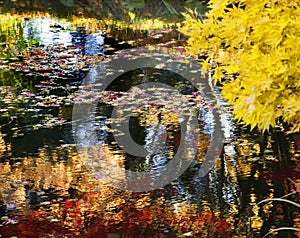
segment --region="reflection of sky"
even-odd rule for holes
[[[29,38],[40,39],[40,44],[45,46],[52,45],[60,45],[64,46],[73,45],[72,38],[78,38],[78,40],[85,38],[84,43],[85,41],[86,54],[91,55],[103,51],[102,47],[100,46],[104,44],[104,36],[100,30],[95,33],[86,35],[78,33],[75,37],[70,34],[70,27],[69,23],[48,18],[37,18],[25,22],[24,36],[27,40]],[[52,27],[54,26],[60,26],[58,27]]]
[[[164,127],[160,124],[154,123],[149,126],[146,129],[147,134],[145,140],[145,148],[149,153],[150,154],[161,153],[164,149],[164,145],[166,137],[166,131]]]
[[[62,29],[60,28],[55,28],[50,26],[53,25],[58,25],[65,29],[69,29],[69,25],[70,24],[59,21],[53,19],[45,18],[37,18],[30,21],[27,21],[25,26],[24,33],[25,38],[31,38],[29,37],[38,38],[42,41],[40,43],[46,46],[49,45],[57,44],[61,44],[65,46],[73,44],[72,43],[72,39],[69,31],[60,30]]]
[[[229,120],[228,115],[228,114],[223,113],[225,114],[221,114],[220,118],[222,125],[222,127],[224,134],[225,139],[230,138],[232,135],[233,134],[232,131],[233,128],[232,121]]]

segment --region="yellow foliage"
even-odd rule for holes
[[[241,122],[266,131],[277,124],[278,119],[292,126],[291,132],[300,131],[300,26],[300,0],[210,0],[209,5],[209,12],[203,17],[195,18],[196,13],[192,11],[185,15],[186,18],[181,32],[188,36],[187,52],[191,54],[200,54],[205,51],[208,55],[208,59],[202,62],[204,70],[208,70],[208,62],[215,66],[214,79],[223,83],[222,91],[224,96],[233,107],[234,117]],[[226,81],[221,81],[225,77]]]
[[[148,31],[153,30],[162,29],[166,28],[167,24],[167,23],[159,19],[150,19],[136,20],[136,16],[132,13],[129,13],[130,17],[132,20],[132,22],[120,21],[118,21],[110,19],[103,19],[89,18],[83,17],[73,16],[70,20],[72,26],[80,27],[84,27],[89,29],[98,30],[103,30],[107,33],[110,33],[112,29],[114,29],[125,30],[129,28],[133,30],[146,30]]]

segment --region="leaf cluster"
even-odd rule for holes
[[[222,83],[222,91],[224,96],[233,107],[233,112],[236,119],[252,128],[257,127],[263,131],[268,130],[279,122],[283,122],[291,126],[290,132],[300,132],[300,74],[299,70],[300,62],[300,0],[210,0],[209,5],[209,10],[204,17],[191,10],[185,16],[184,27],[180,30],[189,37],[187,51],[191,54],[200,54],[204,52],[209,56],[201,62],[204,70],[211,70],[211,66],[214,66],[214,81]]]

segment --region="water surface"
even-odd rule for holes
[[[97,107],[97,123],[96,128],[98,141],[102,146],[102,151],[110,160],[109,165],[134,171],[160,170],[172,157],[177,150],[181,139],[179,118],[175,114],[149,102],[149,108],[130,108],[132,115],[130,122],[131,134],[135,141],[156,153],[151,153],[145,158],[132,157],[118,146],[112,134],[110,116],[115,99],[124,96],[129,88],[149,80],[155,82],[167,83],[178,89],[183,94],[192,98],[193,103],[185,106],[195,108],[198,118],[199,126],[198,151],[197,156],[183,175],[165,187],[149,192],[134,192],[118,190],[101,182],[104,173],[96,173],[86,166],[86,160],[79,154],[74,141],[72,126],[72,110],[78,88],[91,67],[91,62],[82,61],[82,57],[87,56],[93,60],[102,60],[106,49],[92,43],[100,36],[93,32],[71,29],[63,22],[51,19],[39,19],[28,26],[35,26],[37,30],[34,34],[41,38],[40,46],[33,49],[28,59],[38,63],[36,68],[23,71],[28,61],[23,61],[22,68],[5,69],[1,71],[0,90],[0,231],[1,237],[178,237],[182,235],[190,237],[261,237],[273,228],[280,227],[299,227],[299,209],[289,204],[269,201],[259,206],[255,205],[263,199],[281,197],[299,189],[300,173],[299,163],[293,157],[295,150],[293,143],[278,133],[280,140],[273,136],[268,138],[264,151],[259,143],[262,139],[259,135],[240,128],[234,123],[228,105],[222,101],[222,122],[225,138],[224,148],[212,171],[204,177],[200,177],[198,173],[209,143],[209,135],[213,127],[205,99],[182,77],[166,70],[142,68],[128,72],[117,79],[102,95]],[[156,139],[164,135],[167,142],[158,152]],[[282,231],[273,237],[297,237],[297,233]],[[299,196],[295,193],[287,198],[299,203]],[[286,151],[280,150],[282,142],[286,142]],[[25,29],[26,38],[30,32],[30,28]],[[118,176],[126,178],[126,171]],[[11,59],[12,62],[18,63],[17,59]],[[158,126],[159,121],[164,128]]]

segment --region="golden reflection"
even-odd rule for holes
[[[260,153],[260,146],[257,142],[256,144],[254,144],[253,148],[256,154],[259,155]]]
[[[201,201],[202,209],[204,212],[209,212],[207,213],[211,212],[210,203],[206,200],[204,199]]]
[[[22,158],[22,161],[16,165],[10,165],[8,162],[0,164],[0,177],[1,181],[0,185],[1,195],[0,199],[5,204],[21,208],[26,210],[26,196],[24,187],[24,183],[30,186],[32,191],[36,191],[42,195],[41,191],[53,188],[62,195],[67,195],[66,193],[71,187],[77,189],[82,194],[81,199],[76,198],[73,200],[70,199],[69,203],[73,207],[64,211],[63,204],[52,201],[41,203],[42,207],[38,211],[38,218],[43,220],[46,216],[54,222],[60,220],[64,220],[64,224],[69,227],[75,227],[83,223],[80,221],[84,218],[86,210],[90,212],[100,210],[111,210],[113,206],[118,206],[118,204],[124,203],[129,194],[128,192],[123,192],[118,194],[111,188],[106,187],[98,180],[93,178],[88,172],[84,166],[82,159],[78,154],[74,154],[73,150],[69,150],[68,158],[71,155],[71,160],[56,162],[50,161],[47,150],[40,150],[38,158],[30,157]],[[55,160],[59,160],[57,151],[54,150],[50,152],[51,156],[56,152]],[[50,206],[51,209],[44,209],[43,206]],[[106,148],[106,152],[110,151]],[[117,157],[118,161],[121,158]],[[66,219],[63,218],[65,215]]]
[[[140,21],[136,21],[131,23],[123,21],[119,21],[108,19],[101,19],[81,17],[77,16],[73,16],[70,21],[72,26],[80,27],[84,27],[88,29],[99,30],[99,29],[104,30],[104,28],[106,33],[111,33],[112,30],[116,29],[121,30],[130,29],[134,31],[141,31],[145,30],[147,31],[161,29],[167,27],[167,24],[163,21],[159,19],[144,19]],[[179,26],[179,23],[175,23],[172,25]]]
[[[6,143],[4,139],[4,137],[1,132],[1,125],[0,128],[0,158],[4,156],[9,156],[11,152],[11,145]]]
[[[239,153],[239,155],[244,156],[249,156],[253,153],[251,153],[251,148],[249,144],[248,140],[245,140],[241,143],[239,143],[237,148]]]
[[[20,206],[25,206],[26,204],[26,196],[24,186],[22,179],[22,168],[18,166],[11,166],[8,161],[5,163],[1,163],[0,166],[0,201],[2,200],[5,205],[10,208],[16,208]]]
[[[179,233],[193,232],[191,234],[208,234],[213,231],[215,222],[219,222],[221,232],[226,232],[228,225],[225,221],[219,220],[220,213],[211,214],[210,205],[208,201],[203,202],[203,212],[198,215],[197,205],[184,201],[180,201],[175,204],[170,203],[163,195],[154,198],[150,192],[141,194],[118,190],[103,184],[102,179],[96,179],[93,172],[86,168],[86,158],[80,157],[73,146],[68,146],[55,149],[41,148],[37,157],[25,157],[19,162],[12,165],[8,162],[0,164],[0,189],[1,193],[0,201],[7,206],[15,207],[29,215],[31,219],[61,226],[69,230],[70,234],[77,235],[82,234],[90,219],[94,218],[98,226],[112,227],[124,224],[134,224],[138,227],[144,227],[156,224],[162,224],[173,227]],[[105,174],[112,167],[122,168],[124,164],[124,153],[114,153],[107,145],[101,150],[92,150],[88,156],[104,154],[110,159],[102,162],[101,166],[106,167]],[[25,185],[39,197],[44,199],[37,203],[39,209],[30,211],[27,205],[31,197],[26,194]],[[53,198],[48,197],[47,193],[48,189],[53,189],[58,196]],[[124,178],[125,173],[114,175]]]
[[[300,229],[300,215],[297,216],[297,217],[293,219],[294,223],[294,228]],[[300,237],[300,231],[295,231],[295,235],[299,237]]]
[[[197,149],[198,147],[197,156],[197,160],[200,164],[201,163],[204,161],[207,150],[209,146],[210,140],[209,142],[209,137],[208,135],[203,133],[199,133],[198,144]]]
[[[259,212],[260,208],[258,205],[255,204],[258,202],[257,199],[256,194],[252,193],[250,195],[251,204],[253,204],[252,208],[253,216],[251,216],[251,229],[259,231],[263,224],[263,219],[259,216]]]
[[[102,183],[107,184],[115,184],[116,182],[121,184],[126,182],[126,177],[124,161],[125,159],[125,152],[120,151],[116,151],[106,145],[100,146],[102,147],[97,146],[88,148],[83,148],[79,150],[80,156],[84,165],[92,172],[94,176],[99,179]]]
[[[248,162],[243,158],[242,157],[237,159],[238,169],[241,174],[245,177],[249,177],[251,174],[252,168],[252,164]]]

